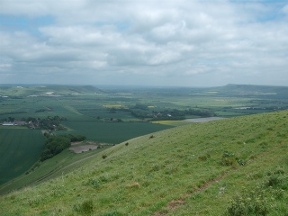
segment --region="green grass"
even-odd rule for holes
[[[78,168],[58,178],[0,197],[0,212],[7,216],[18,215],[129,215],[137,216],[156,215],[228,215],[228,211],[234,201],[239,209],[243,207],[237,205],[237,196],[247,199],[251,199],[251,205],[263,208],[262,203],[266,204],[268,211],[268,215],[274,216],[287,214],[288,190],[287,180],[288,176],[288,133],[288,110],[274,113],[253,115],[205,123],[197,123],[182,126],[131,139],[97,154]],[[256,188],[260,188],[264,196],[259,196],[260,201],[255,201],[252,196],[253,193],[259,193]],[[232,163],[222,163],[227,156]],[[247,215],[252,215],[250,209]]]
[[[38,159],[39,161],[39,156],[42,150],[44,142],[44,138],[39,130],[29,130],[24,128],[11,126],[7,127],[1,126],[0,129],[0,180],[0,184],[2,184],[21,174],[31,167]]]

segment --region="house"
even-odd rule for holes
[[[14,126],[15,124],[11,122],[5,122],[1,124],[4,126]]]

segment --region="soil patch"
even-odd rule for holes
[[[73,147],[72,145],[69,149],[76,153],[82,153],[84,152],[93,150],[98,148],[98,146],[96,145],[78,145],[80,146],[75,145]]]
[[[102,143],[98,143],[91,141],[83,141],[85,142],[81,141],[83,142],[75,142],[71,143],[71,147],[68,149],[74,152],[75,153],[81,153],[93,150],[104,147],[105,146],[111,146],[110,144]]]

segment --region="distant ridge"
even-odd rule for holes
[[[275,98],[281,97],[282,98],[288,98],[288,86],[275,86],[255,85],[235,84],[229,84],[224,86],[218,87],[213,87],[208,89],[215,91],[224,95],[253,96],[263,96],[261,97],[267,96]]]
[[[0,85],[0,95],[3,94],[13,97],[37,96],[57,96],[62,95],[84,94],[103,93],[103,91],[98,88],[94,86],[87,85],[83,86],[71,85],[11,85],[13,86],[5,85]]]

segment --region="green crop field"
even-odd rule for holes
[[[171,128],[171,126],[160,124],[155,124],[144,122],[108,122],[86,121],[68,121],[64,124],[69,128],[74,130],[70,131],[70,129],[68,132],[80,133],[86,136],[88,140],[92,140],[100,142],[116,144],[132,138],[140,136],[164,129]]]
[[[52,158],[43,162],[37,162],[28,170],[23,174],[6,183],[0,185],[0,194],[4,194],[17,189],[41,183],[53,178],[57,177],[72,171],[84,165],[90,160],[97,154],[109,147],[103,147],[103,148],[79,154],[76,154],[68,149],[65,150],[59,154]]]
[[[4,127],[0,127],[0,180],[0,184],[4,183],[21,174],[31,167],[35,162],[39,160],[39,156],[42,150],[44,142],[44,138],[39,130],[31,130],[19,128],[20,127],[8,126],[11,128]]]

